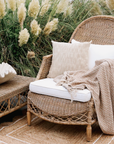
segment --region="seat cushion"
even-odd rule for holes
[[[41,94],[47,95],[60,98],[67,99],[71,100],[71,97],[67,89],[66,89],[62,86],[56,86],[56,84],[53,80],[52,78],[45,78],[47,79],[43,79],[35,81],[30,83],[29,88],[31,92]],[[85,90],[79,90],[78,89],[77,94],[76,98],[75,96],[73,100],[75,101],[86,102],[90,100],[91,98],[91,92],[87,89],[83,89]]]

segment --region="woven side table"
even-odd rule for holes
[[[29,83],[35,80],[35,78],[28,77],[24,76],[16,75],[14,78],[2,84],[0,84],[0,117],[1,117],[10,113],[26,105],[27,103],[27,96],[29,88]]]

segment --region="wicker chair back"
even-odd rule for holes
[[[92,43],[95,44],[110,45],[114,44],[114,17],[110,16],[95,16],[90,18],[89,18],[84,21],[80,24],[79,25],[75,30],[72,35],[69,42],[71,42],[72,39],[74,39],[81,42],[87,41],[91,41],[92,39]]]

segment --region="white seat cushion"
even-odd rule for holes
[[[35,81],[30,83],[29,87],[30,91],[35,93],[47,95],[60,98],[67,99],[71,100],[71,97],[68,91],[62,86],[56,86],[56,84],[53,80],[52,78],[45,78],[47,79],[43,79]],[[75,101],[86,102],[90,100],[91,98],[91,92],[89,90],[85,89],[83,90],[79,90],[77,91],[77,95],[73,100]]]

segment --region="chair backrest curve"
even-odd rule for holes
[[[112,16],[100,15],[98,16],[94,16],[89,18],[85,20],[81,23],[78,26],[74,31],[71,37],[69,42],[71,42],[72,39],[74,39],[81,42],[87,41],[91,41],[91,39],[93,44],[110,45],[114,44],[114,17]]]

